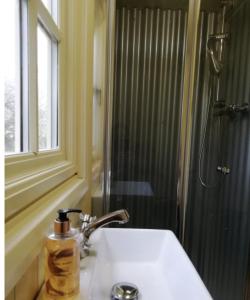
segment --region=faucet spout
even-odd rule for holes
[[[111,223],[115,223],[124,224],[128,222],[129,220],[129,215],[127,211],[128,210],[122,209],[107,214],[97,219],[92,222],[88,223],[85,227],[86,228],[82,228],[83,235],[86,240],[87,240],[94,231],[99,228]]]

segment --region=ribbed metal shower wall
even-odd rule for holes
[[[202,12],[200,16],[199,33],[198,58],[196,67],[197,73],[193,114],[192,151],[190,170],[188,201],[186,220],[185,241],[185,248],[209,290],[211,293],[213,290],[209,283],[211,273],[216,267],[214,264],[215,260],[212,256],[214,253],[210,246],[214,237],[217,237],[217,229],[214,218],[214,212],[217,208],[217,200],[218,188],[208,189],[203,188],[199,180],[199,159],[201,151],[201,146],[205,128],[204,123],[211,99],[211,88],[212,80],[206,48],[206,42],[209,35],[217,31],[219,16],[213,13]],[[213,185],[217,183],[218,177],[216,171],[216,163],[218,163],[218,129],[219,125],[217,120],[211,116],[211,111],[209,111],[208,126],[209,130],[207,131],[204,149],[204,156],[202,159],[202,176],[208,185]]]
[[[227,213],[222,220],[223,228],[227,230],[223,242],[221,249],[226,254],[223,258],[225,263],[225,267],[221,276],[227,275],[223,287],[225,291],[229,285],[233,284],[236,288],[231,290],[231,294],[229,298],[226,291],[223,295],[225,299],[244,299],[243,295],[247,282],[250,284],[249,271],[248,269],[248,280],[246,281],[247,272],[250,250],[250,113],[238,116],[234,119],[224,118],[226,133],[224,144],[224,165],[228,165],[232,171],[230,175],[226,179],[220,196],[221,206]],[[225,90],[226,100],[228,104],[242,104],[248,102],[250,105],[250,0],[243,0],[236,8],[231,18],[230,42],[228,56],[225,71]],[[250,300],[250,293],[246,299]]]
[[[128,227],[169,228],[175,230],[176,226],[177,161],[181,109],[184,54],[186,27],[186,12],[181,10],[137,9],[118,8],[116,16],[116,49],[113,110],[112,147],[111,184],[110,209],[127,208],[131,215],[131,220]]]
[[[217,186],[208,189],[201,186],[198,176],[198,169],[200,149],[204,122],[204,118],[209,101],[209,83],[211,79],[206,51],[207,34],[217,32],[216,26],[218,18],[211,14],[201,13],[201,33],[194,119],[193,118],[194,128],[192,146],[192,158],[190,174],[190,184],[186,222],[185,248],[209,290],[215,300],[236,300],[250,299],[250,295],[245,296],[246,286],[250,281],[249,274],[250,210],[250,114],[239,115],[235,118],[214,116],[211,110],[210,114],[206,144],[205,158],[202,162],[203,175],[207,182]],[[250,1],[241,1],[240,6],[235,8],[230,19],[230,39],[226,46],[226,56],[225,65],[221,77],[222,81],[221,94],[228,104],[241,104],[245,102],[250,102]],[[215,168],[219,165],[226,166],[231,169],[231,173],[226,176],[217,173]]]

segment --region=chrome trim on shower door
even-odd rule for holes
[[[193,111],[193,99],[194,95],[195,73],[197,45],[198,24],[200,12],[200,0],[189,0],[188,20],[187,29],[186,49],[185,54],[184,79],[183,88],[183,95],[181,123],[180,143],[179,152],[179,165],[178,196],[178,207],[180,210],[180,238],[182,242],[184,242],[185,220],[188,195],[189,170],[190,166],[191,152],[192,121]]]
[[[115,48],[115,22],[116,0],[107,0],[107,18],[108,20],[106,42],[106,90],[105,104],[104,125],[104,163],[104,167],[103,198],[103,212],[107,213],[109,210],[110,182],[111,164],[111,146],[112,124],[112,119],[113,97],[113,92],[114,70]]]

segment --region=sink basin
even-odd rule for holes
[[[127,229],[105,229],[96,230],[90,238],[91,248],[90,257],[83,259],[83,263],[90,264],[81,270],[81,284],[86,286],[82,287],[84,299],[99,300],[109,300],[111,291],[113,285],[119,282],[129,282],[134,284],[139,288],[139,300],[173,299],[184,300],[201,300],[212,299],[194,267],[177,239],[171,231],[167,230]],[[91,273],[85,271],[91,267]]]

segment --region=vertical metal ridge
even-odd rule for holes
[[[129,60],[130,34],[130,20],[131,10],[127,9],[129,10],[126,10],[126,29],[124,34],[125,38],[125,53],[124,62],[125,64],[123,88],[123,102],[121,106],[122,107],[123,107],[122,113],[122,117],[121,121],[123,126],[123,129],[121,135],[121,146],[123,150],[123,154],[121,157],[121,173],[123,178],[125,174],[124,172],[126,161],[125,163],[126,158],[124,154],[126,153],[127,143],[126,145],[127,139],[127,131],[128,125],[124,127],[124,123],[125,125],[127,121],[126,119],[128,111],[129,103],[130,102],[126,99],[129,93],[129,85],[128,83],[130,78],[129,77],[129,70],[128,72],[130,60],[129,62]]]
[[[159,79],[160,77],[159,84],[159,105],[158,109],[157,116],[158,125],[156,133],[156,155],[155,153],[156,158],[154,172],[154,180],[157,187],[157,189],[161,189],[160,184],[158,177],[160,173],[160,168],[161,166],[159,157],[160,151],[160,136],[162,125],[162,110],[163,102],[162,98],[163,92],[163,86],[162,82],[163,82],[164,61],[167,58],[164,56],[164,52],[166,41],[166,33],[165,35],[166,29],[166,11],[164,10],[161,15],[162,19],[162,30],[160,40],[161,45],[160,46],[160,54]]]
[[[120,178],[120,172],[122,160],[121,153],[122,147],[121,143],[122,131],[122,124],[119,120],[122,120],[122,112],[120,108],[123,102],[123,92],[124,70],[124,55],[125,43],[124,39],[125,39],[124,35],[125,23],[125,9],[120,10],[122,11],[117,10],[117,12],[121,14],[121,21],[119,22],[119,19],[120,15],[118,15],[118,22],[122,24],[120,24],[120,28],[117,29],[119,33],[121,29],[120,40],[118,40],[118,49],[120,56],[120,77],[119,84],[117,88],[117,91],[119,91],[119,98],[114,100],[114,102],[116,106],[116,111],[114,112],[114,116],[115,126],[117,126],[116,138],[117,142],[117,158],[116,156],[118,173],[117,175],[119,180]],[[118,122],[115,118],[118,113]],[[115,76],[117,76],[117,71],[116,69]],[[115,132],[113,131],[112,135]],[[119,57],[117,57],[118,61]],[[117,106],[116,104],[117,101]],[[112,169],[111,172],[112,174]]]
[[[149,44],[147,45],[148,51],[148,56],[147,58],[148,62],[147,75],[148,83],[146,89],[146,99],[145,104],[146,108],[145,115],[144,134],[145,134],[143,160],[144,161],[143,166],[143,180],[146,181],[148,180],[148,161],[147,154],[148,156],[149,136],[148,138],[149,132],[149,127],[151,115],[150,106],[150,102],[151,98],[150,96],[151,92],[152,68],[152,50],[153,44],[152,46],[153,34],[153,28],[154,14],[154,10],[150,8],[149,12],[150,16],[149,21]]]
[[[155,133],[158,129],[156,125],[155,114],[155,110],[156,112],[159,102],[159,98],[156,94],[156,89],[158,73],[158,63],[157,65],[158,60],[159,42],[160,44],[159,37],[159,31],[160,13],[160,9],[156,9],[154,12],[154,37],[153,44],[152,67],[152,82],[150,86],[151,98],[151,103],[149,103],[150,107],[151,122],[148,122],[148,128],[149,126],[148,135],[149,135],[148,140],[148,147],[149,151],[147,159],[148,169],[148,177],[151,181],[155,191],[156,189],[155,181],[152,173],[153,165],[156,161],[155,152],[154,150],[155,146],[155,142],[154,137]],[[149,217],[150,219],[150,214],[156,215],[155,212],[154,205],[150,211]],[[152,224],[154,223],[151,217]]]
[[[156,9],[155,14],[156,14],[155,18],[156,25],[155,23],[154,30],[155,34],[154,49],[154,54],[152,58],[153,62],[153,68],[152,72],[153,74],[151,91],[152,95],[151,99],[152,99],[151,107],[150,111],[151,115],[151,121],[149,125],[149,135],[150,133],[149,142],[149,161],[148,159],[149,167],[149,177],[151,177],[152,176],[151,171],[152,166],[153,154],[154,143],[153,138],[156,129],[158,128],[155,128],[155,113],[156,107],[158,104],[158,99],[156,99],[156,80],[158,68],[157,64],[158,56],[158,50],[160,41],[159,40],[159,35],[160,9]]]
[[[165,40],[164,51],[163,55],[165,60],[163,64],[162,90],[161,103],[162,101],[161,110],[161,116],[160,118],[161,126],[159,130],[159,153],[158,157],[159,162],[158,167],[158,172],[159,190],[160,202],[165,196],[167,202],[169,197],[167,192],[165,183],[167,179],[168,172],[163,165],[166,148],[164,146],[164,142],[166,139],[166,133],[168,125],[166,117],[168,110],[168,103],[166,95],[167,92],[168,74],[170,74],[169,69],[169,49],[171,45],[170,41],[171,33],[171,11],[167,9],[166,14],[166,21]],[[164,210],[159,208],[159,218],[163,219],[164,217],[169,220],[168,215],[170,215],[172,210],[169,210],[165,213]]]
[[[141,95],[142,101],[145,101],[146,95],[146,82],[147,74],[146,76],[147,70],[146,71],[147,53],[148,33],[148,21],[149,9],[145,9],[143,12],[144,35],[143,37],[142,46],[143,51],[141,55],[142,63],[142,75],[143,73],[142,80]],[[141,159],[143,157],[144,149],[143,138],[144,140],[144,133],[143,128],[144,130],[145,114],[145,106],[141,104],[141,112],[140,116],[141,116],[139,127],[139,133],[140,131],[139,138],[139,151],[138,155]],[[144,170],[142,164],[140,167],[140,171],[139,175],[141,179],[143,176]]]
[[[166,177],[165,179],[168,184],[171,176],[172,175],[169,167],[171,162],[172,157],[170,157],[171,146],[171,136],[172,132],[171,131],[175,129],[173,127],[172,129],[172,124],[173,112],[174,108],[172,104],[173,99],[172,98],[172,91],[173,79],[174,79],[172,75],[173,74],[174,61],[175,31],[176,23],[175,25],[176,16],[176,12],[175,11],[171,12],[171,24],[170,41],[169,58],[169,74],[172,74],[168,77],[167,84],[166,96],[167,102],[167,112],[165,121],[168,126],[167,129],[168,130],[164,133],[165,137],[164,142],[164,146],[165,152],[163,156],[163,169],[169,171],[166,173]],[[169,190],[167,190],[167,197],[171,196],[169,195]],[[167,188],[170,189],[169,185]]]
[[[170,150],[170,156],[171,158],[169,168],[171,170],[176,170],[173,176],[169,177],[167,185],[170,187],[170,194],[172,198],[171,200],[173,203],[177,203],[177,167],[178,169],[177,160],[177,151],[175,150],[179,148],[179,141],[176,137],[176,130],[178,137],[180,133],[180,129],[178,127],[180,118],[181,110],[181,105],[180,100],[183,94],[177,94],[177,91],[180,90],[180,84],[181,80],[178,67],[180,58],[179,53],[175,53],[176,56],[174,60],[174,71],[172,77],[173,77],[172,96],[172,104],[173,108],[172,119],[170,134],[170,140],[169,145],[171,145]],[[176,16],[176,24],[174,36],[175,36],[175,42],[177,49],[181,49],[180,44],[180,29],[182,14],[180,10],[175,12]],[[170,218],[176,218],[176,214],[172,214]]]
[[[136,8],[132,10],[131,26],[132,30],[132,50],[131,77],[131,95],[129,101],[130,108],[129,117],[129,136],[128,155],[127,160],[128,158],[128,168],[127,172],[128,174],[128,178],[132,178],[131,177],[133,173],[133,160],[134,162],[133,156],[134,150],[133,152],[135,142],[134,137],[134,133],[136,129],[134,125],[136,120],[135,121],[135,117],[137,113],[137,109],[138,105],[137,106],[138,97],[137,99],[136,89],[135,85],[137,81],[136,74],[137,63],[138,63],[136,59],[136,31],[138,20],[137,14],[137,10]]]
[[[166,94],[167,88],[167,82],[168,74],[170,74],[169,69],[169,48],[170,42],[171,16],[171,12],[172,11],[168,10],[166,11],[167,17],[166,29],[165,38],[165,44],[164,51],[165,61],[163,65],[162,96],[162,100],[161,121],[162,125],[160,130],[159,131],[159,140],[160,138],[159,145],[160,150],[159,153],[159,172],[161,175],[160,169],[162,169],[163,171],[163,177],[165,175],[164,171],[163,166],[163,159],[165,151],[165,145],[162,144],[165,140],[165,130],[167,122],[165,121],[166,116],[164,112],[168,111],[167,108]],[[163,194],[164,188],[163,186],[161,189],[161,193]]]
[[[137,31],[135,31],[135,33],[134,37],[137,37],[137,41],[135,38],[134,41],[135,46],[136,44],[135,63],[135,87],[133,99],[131,96],[131,100],[134,99],[135,103],[134,107],[134,112],[132,112],[133,118],[132,122],[134,126],[134,128],[132,138],[133,147],[132,150],[133,156],[131,160],[131,168],[133,168],[131,171],[131,177],[129,177],[135,180],[137,179],[137,175],[135,163],[136,161],[136,157],[135,153],[137,153],[138,147],[137,143],[137,139],[139,127],[138,120],[137,122],[138,110],[140,109],[139,102],[139,78],[140,62],[141,40],[141,33],[142,11],[136,9],[137,14],[135,16],[135,20],[134,20]]]
[[[118,44],[119,46],[118,38],[120,38],[119,30],[120,26],[120,22],[119,22],[121,18],[119,16],[120,12],[117,8],[116,11],[116,20],[115,27],[116,25],[115,32],[115,48],[114,69],[114,78],[118,77],[117,76],[117,70],[120,66],[119,55],[120,48],[118,51]],[[116,82],[113,87],[114,89],[114,98],[112,110],[113,115],[115,116],[119,113],[117,110],[117,106],[119,103],[120,95],[119,84],[120,83]],[[112,134],[111,134],[112,144],[111,153],[116,153],[118,150],[118,146],[119,140]],[[118,161],[120,161],[116,158],[115,160],[113,156],[112,155],[111,161],[112,159],[112,168],[117,168],[118,170]],[[112,125],[112,133],[114,132],[114,126],[118,126],[117,125],[115,120],[114,118]],[[113,176],[113,172],[111,172],[111,177]],[[116,127],[117,132],[119,128]],[[112,177],[111,180],[112,182]]]

